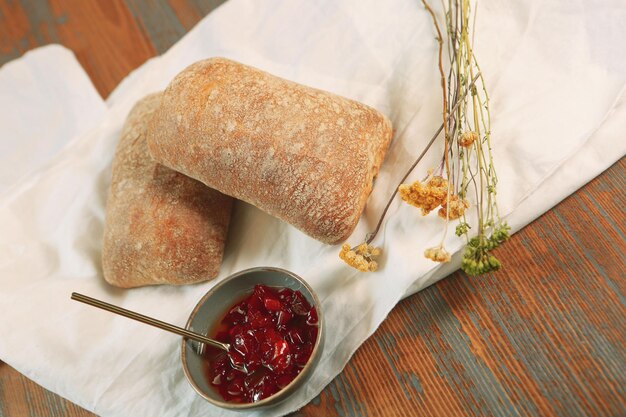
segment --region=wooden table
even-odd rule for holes
[[[356,353],[342,373],[315,399],[296,416],[409,416],[512,415],[531,416],[626,416],[626,242],[626,198],[626,162],[623,158],[606,172],[514,236],[496,255],[507,262],[504,271],[474,279],[459,272],[400,303],[378,330]],[[106,97],[122,78],[149,58],[165,51],[222,1],[177,0],[0,0],[0,65],[32,48],[50,43],[60,43],[73,50],[101,94]],[[39,416],[90,416],[90,413],[41,388],[0,361],[0,417]]]

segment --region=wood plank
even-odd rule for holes
[[[201,6],[198,2],[194,2],[187,0],[169,0],[169,4],[177,15],[178,19],[188,32],[200,19],[206,15],[221,3],[222,1],[213,2],[218,4],[211,7],[205,11],[199,6]],[[200,3],[213,3],[204,1]]]
[[[5,1],[0,2],[0,65],[21,55],[29,49],[51,43],[60,43],[72,50],[102,96],[106,97],[128,73],[156,54],[156,50],[147,33],[135,19],[123,0],[98,1],[88,0]]]
[[[359,415],[376,416],[399,415],[448,416],[472,415],[535,416],[626,416],[626,304],[623,297],[626,292],[626,216],[625,211],[626,159],[622,159],[599,177],[518,233],[498,251],[498,256],[507,262],[506,270],[479,278],[470,278],[459,272],[399,304],[373,336],[358,350],[348,366],[317,399],[295,415],[300,416],[331,415]]]
[[[49,0],[51,12],[58,18],[63,17],[62,22],[55,29],[62,44],[72,50],[102,96],[106,97],[128,73],[156,54],[156,50],[147,33],[143,29],[122,0],[97,1],[89,0]]]
[[[31,7],[31,5],[20,2],[10,2],[4,1],[0,3],[0,65],[13,59],[18,57],[31,48],[53,42],[58,41],[58,38],[54,29],[55,23],[51,13],[47,10],[47,4],[45,4],[39,9]]]
[[[24,416],[49,417],[90,417],[95,415],[66,400],[45,390],[33,382],[23,376],[3,362],[0,362],[0,417],[20,417]]]
[[[174,10],[167,1],[126,0],[126,5],[131,12],[135,21],[139,23],[144,33],[146,33],[151,42],[159,55],[166,51],[187,32],[187,29],[183,26]]]

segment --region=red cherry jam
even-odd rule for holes
[[[272,395],[286,386],[299,374],[310,358],[318,333],[318,317],[316,309],[312,307],[302,293],[288,288],[279,289],[262,285],[256,285],[251,295],[231,307],[219,324],[213,336],[216,340],[230,344],[231,348],[228,353],[209,347],[205,350],[205,357],[208,361],[206,372],[209,383],[217,389],[226,402],[247,403],[259,401]]]

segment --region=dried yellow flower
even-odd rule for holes
[[[451,260],[451,256],[441,245],[435,247],[429,248],[425,250],[424,255],[427,258],[432,260],[436,262],[448,262]]]
[[[478,141],[478,136],[477,132],[471,131],[467,131],[460,135],[459,140],[459,145],[467,148],[471,146],[477,139]]]
[[[378,268],[378,263],[373,259],[381,254],[381,249],[366,243],[363,243],[352,249],[349,244],[343,244],[339,256],[342,260],[352,267],[363,272],[372,271],[376,271]]]
[[[422,214],[426,215],[444,202],[447,196],[448,190],[448,181],[442,177],[439,176],[435,176],[424,185],[419,180],[410,185],[404,184],[400,185],[398,190],[401,197],[404,201],[416,207],[421,208]]]
[[[470,204],[466,199],[461,199],[456,195],[451,195],[449,201],[449,202],[444,200],[438,212],[439,216],[445,219],[447,214],[450,221],[451,220],[459,219],[470,206]],[[449,212],[447,213],[447,208],[449,205]]]

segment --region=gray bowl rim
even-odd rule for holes
[[[234,403],[217,400],[206,395],[203,391],[195,382],[188,369],[186,350],[187,338],[182,338],[181,349],[181,358],[183,370],[186,378],[189,383],[196,392],[207,401],[212,404],[222,408],[241,411],[245,410],[261,408],[278,403],[290,396],[299,386],[299,381],[305,380],[309,375],[313,367],[317,365],[324,338],[324,323],[320,300],[311,286],[302,278],[296,274],[286,269],[275,267],[264,266],[250,268],[236,272],[228,276],[211,288],[198,302],[190,314],[185,326],[185,328],[189,329],[194,318],[199,310],[209,297],[211,297],[219,289],[227,283],[244,275],[251,273],[262,271],[282,273],[289,276],[297,281],[304,286],[311,295],[314,301],[318,316],[318,334],[309,360],[298,375],[285,387],[269,397],[257,402],[247,403]]]

